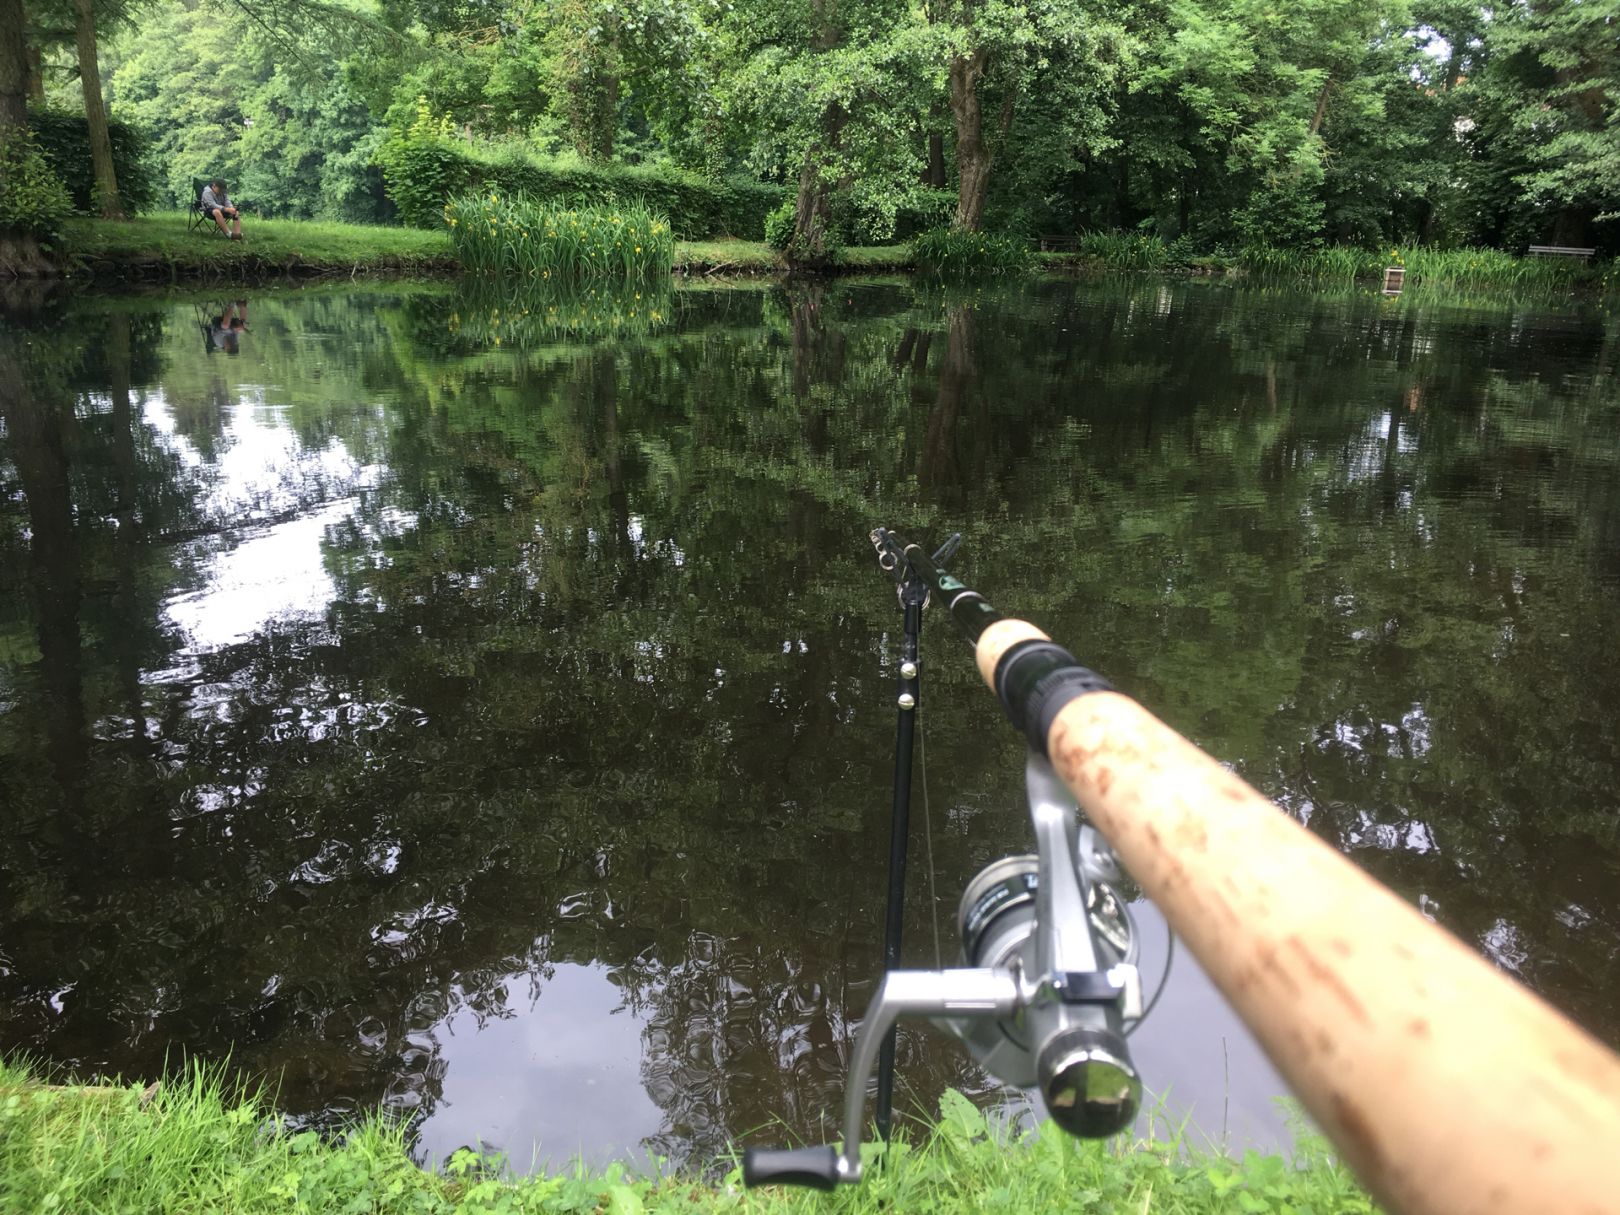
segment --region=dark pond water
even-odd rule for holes
[[[963,531],[962,572],[1004,609],[1030,616],[1432,916],[1614,1044],[1620,1027],[1620,320],[1571,306],[1295,294],[1137,280],[964,295],[891,284],[695,289],[641,299],[482,296],[407,284],[259,295],[240,334],[216,325],[226,301],[184,295],[23,306],[0,329],[0,1046],[80,1068],[150,1075],[190,1054],[279,1078],[283,1106],[315,1120],[378,1104],[417,1117],[425,1153],[482,1140],[526,1161],[653,1151],[701,1165],[732,1137],[821,1136],[838,1103],[850,1038],[879,968],[899,610],[865,539],[876,522],[931,540]],[[963,882],[985,861],[1025,846],[1018,741],[976,682],[964,646],[930,615],[923,725],[928,814],[918,796],[907,957],[931,965]],[[1136,1041],[1151,1086],[1213,1139],[1275,1143],[1277,1081],[1194,966],[1178,961],[1163,1005]],[[902,1037],[900,1104],[928,1109],[946,1085],[991,1091],[954,1045],[920,1027]],[[1160,925],[1145,908],[1149,984],[1164,956]]]

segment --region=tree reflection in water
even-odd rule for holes
[[[820,1138],[878,965],[897,611],[864,546],[877,521],[926,537],[962,529],[971,578],[1050,630],[1449,926],[1615,1042],[1620,970],[1613,718],[1620,709],[1617,321],[1576,311],[1133,283],[972,294],[891,285],[703,288],[637,301],[402,286],[256,297],[252,338],[231,361],[205,357],[186,300],[84,300],[11,311],[0,334],[5,429],[0,451],[0,789],[11,828],[0,836],[0,1044],[86,1068],[150,1074],[191,1052],[280,1078],[284,1106],[316,1120],[377,1103],[432,1120],[463,1060],[510,1152],[525,1163],[529,1128],[501,1119],[501,1101],[587,1110],[594,1096],[559,1053],[569,1008],[598,1007],[607,982],[640,1041],[637,1081],[658,1111],[647,1149],[698,1162],[774,1118]],[[935,624],[925,714],[927,756],[951,790],[932,804],[940,907],[915,878],[907,955],[928,964],[962,883],[983,862],[1022,845],[1016,742]],[[927,1107],[944,1085],[986,1089],[960,1052],[919,1028],[902,1036],[902,1101]],[[509,1072],[473,1060],[469,1032],[512,1025]]]

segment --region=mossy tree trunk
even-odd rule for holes
[[[0,142],[7,140],[15,129],[26,125],[26,94],[28,74],[22,0],[0,0]]]
[[[960,231],[977,232],[981,228],[995,150],[985,129],[982,113],[982,85],[991,60],[987,50],[980,48],[953,59],[949,72],[949,99],[955,126],[959,191],[958,204],[952,227]],[[1005,137],[1013,116],[1017,87],[1009,81],[1003,90],[1001,111],[996,121],[994,132],[998,142]]]
[[[5,151],[10,143],[25,132],[27,120],[26,100],[28,71],[22,0],[0,0],[0,152]],[[39,272],[43,267],[37,242],[28,234],[0,230],[0,273],[31,274]]]
[[[94,192],[100,215],[107,219],[126,219],[119,194],[112,155],[110,135],[103,101],[98,61],[98,47],[93,0],[74,0],[76,45],[83,92],[95,186]]]

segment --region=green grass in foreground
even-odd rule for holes
[[[514,1215],[525,1212],[781,1212],[968,1212],[1147,1211],[1192,1215],[1208,1212],[1372,1212],[1371,1203],[1318,1140],[1305,1136],[1293,1162],[1251,1153],[1240,1162],[1186,1150],[1177,1139],[1121,1148],[1074,1141],[1053,1130],[1010,1144],[964,1097],[947,1093],[940,1120],[916,1146],[898,1145],[864,1183],[827,1195],[798,1191],[743,1192],[736,1168],[715,1185],[688,1177],[631,1178],[618,1168],[512,1179],[472,1152],[458,1152],[442,1173],[424,1172],[409,1157],[405,1129],[372,1116],[335,1141],[285,1127],[260,1095],[231,1096],[217,1071],[195,1068],[144,1100],[142,1087],[47,1087],[22,1066],[0,1064],[0,1210],[39,1212],[186,1212],[416,1215]]]

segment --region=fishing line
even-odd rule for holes
[[[936,969],[943,969],[942,955],[937,917],[938,903],[936,884],[936,868],[932,844],[931,819],[928,797],[924,716],[919,712],[917,718],[918,763],[923,797],[925,837],[930,901],[930,922],[933,933]]]
[[[1173,929],[1166,919],[1167,941],[1167,953],[1163,971],[1157,988],[1138,1019],[1123,1030],[1126,1037],[1130,1036],[1147,1018],[1156,1006],[1167,987],[1174,959],[1176,937]]]

